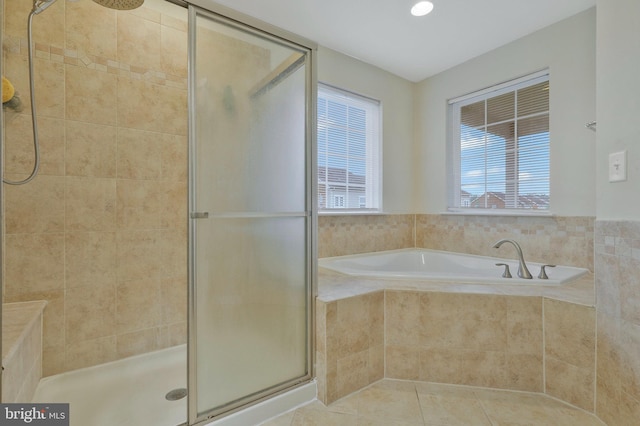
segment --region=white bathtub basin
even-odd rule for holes
[[[542,264],[527,262],[528,267],[534,279],[522,279],[517,277],[518,261],[514,259],[495,258],[457,253],[424,249],[402,249],[396,250],[326,258],[319,259],[319,266],[328,269],[348,275],[400,279],[418,279],[472,283],[486,283],[512,285],[514,284],[523,285],[552,286],[560,285],[575,279],[588,272],[587,269],[565,266],[558,266],[546,269],[549,279],[544,280],[537,278]],[[504,267],[494,265],[498,263],[505,263],[509,265],[513,278],[502,278]]]

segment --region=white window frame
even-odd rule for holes
[[[365,185],[356,184],[352,187],[365,188],[365,207],[360,207],[362,195],[355,198],[357,205],[347,207],[347,203],[352,199],[347,193],[344,197],[346,207],[317,206],[320,214],[333,212],[348,213],[359,213],[378,212],[382,211],[382,106],[381,101],[330,85],[318,82],[318,99],[323,98],[322,94],[327,93],[334,99],[339,98],[344,104],[367,110],[366,125],[367,130],[366,147],[366,160]],[[320,170],[323,165],[320,162],[320,143],[318,143],[318,191],[325,184],[326,192],[324,199],[329,206],[331,201],[329,187],[331,182],[321,181]],[[318,200],[323,200],[323,195],[318,193]],[[318,118],[318,129],[322,126]],[[342,181],[334,184],[343,185]]]
[[[448,100],[448,136],[447,140],[448,170],[448,211],[454,213],[476,215],[508,215],[525,216],[529,215],[544,216],[552,215],[551,208],[551,188],[549,188],[549,209],[502,208],[491,207],[485,208],[478,208],[461,206],[461,167],[460,124],[461,119],[460,114],[461,107],[477,102],[540,83],[546,81],[550,81],[549,70],[545,69],[541,71],[458,97]],[[549,183],[551,187],[551,164],[549,164]],[[549,150],[551,150],[551,136],[549,136]],[[551,122],[550,112],[551,108],[549,106],[549,122]]]

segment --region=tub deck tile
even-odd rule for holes
[[[549,287],[532,285],[479,284],[421,280],[375,279],[377,278],[351,276],[320,268],[318,275],[318,300],[325,302],[329,302],[370,293],[381,290],[401,290],[469,294],[507,295],[512,296],[538,296],[550,299],[590,306],[595,306],[594,276],[591,272],[571,282],[560,286]]]

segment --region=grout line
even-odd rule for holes
[[[546,343],[545,310],[545,298],[541,296],[541,310],[542,316],[541,314],[542,326],[542,393],[547,395],[546,378]]]
[[[387,361],[386,357],[387,339],[387,303],[386,299],[387,293],[387,289],[383,289],[383,380],[387,378]]]
[[[425,414],[422,405],[420,401],[420,396],[418,392],[417,386],[415,381],[412,381],[414,385],[414,391],[418,404],[422,420],[422,422],[425,426],[427,424],[426,421]]]
[[[594,412],[590,412],[587,410],[571,403],[554,396],[545,394],[542,394],[543,397],[551,399],[556,401],[560,403],[565,406],[575,410],[580,411],[594,418],[598,421],[599,421],[604,425],[606,426],[601,418],[597,416]]]
[[[491,426],[498,426],[495,422],[494,423],[488,414],[485,406],[482,401],[477,396],[475,391],[474,391],[472,392],[475,399],[480,405],[481,408],[485,416],[485,417]]]
[[[597,407],[597,399],[598,369],[597,370],[598,362],[598,324],[597,305],[594,309],[595,317],[594,342],[594,372],[593,395],[593,415],[599,418],[596,413]]]

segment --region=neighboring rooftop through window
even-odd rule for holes
[[[380,149],[381,142],[380,127],[380,103],[381,102],[319,83],[318,96],[318,204],[321,211],[329,211],[334,209],[349,210],[379,210],[381,202]]]

